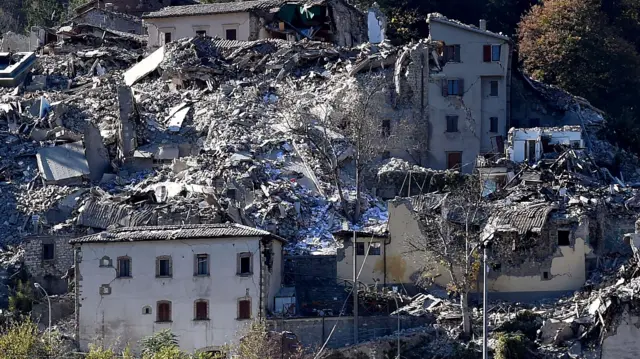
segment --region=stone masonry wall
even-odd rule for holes
[[[60,279],[73,265],[73,248],[69,243],[70,237],[33,237],[26,240],[25,251],[25,265],[30,275],[48,291],[53,292],[49,294],[59,294],[66,290],[66,281]],[[54,258],[51,260],[43,260],[43,244],[54,243]]]
[[[79,23],[83,23],[123,32],[134,33],[140,35],[144,34],[144,32],[141,20],[129,15],[113,13],[111,12],[98,9],[93,9],[75,18],[74,22]]]
[[[285,320],[270,320],[268,323],[271,328],[278,331],[289,331],[294,333],[302,344],[306,347],[317,348],[321,347],[335,324],[336,328],[331,337],[327,345],[330,348],[338,348],[353,344],[354,340],[354,328],[353,317],[318,317],[316,318],[284,319]],[[398,318],[394,316],[372,316],[370,317],[359,317],[359,341],[362,342],[393,334],[397,329],[397,322]],[[404,316],[400,318],[401,330],[425,326],[431,322],[430,318],[422,317]]]

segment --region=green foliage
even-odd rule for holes
[[[89,352],[87,356],[84,358],[89,359],[115,359],[116,355],[114,351],[111,349],[105,348],[93,344],[89,344]]]
[[[531,311],[526,310],[521,312],[517,313],[515,318],[502,324],[496,331],[510,333],[514,333],[519,332],[523,334],[532,341],[535,341],[538,329],[542,326],[542,319],[540,315],[536,314]]]
[[[34,299],[33,283],[29,281],[23,281],[18,281],[15,293],[9,298],[9,310],[16,314],[25,314],[31,311]]]
[[[172,345],[168,346],[165,346],[161,348],[155,353],[153,355],[149,354],[143,355],[143,359],[190,359],[191,356],[181,351],[177,345]]]
[[[142,347],[142,351],[143,357],[153,358],[154,355],[161,352],[163,349],[177,347],[178,343],[176,335],[171,332],[170,329],[164,329],[150,336],[143,338],[140,342]]]
[[[63,16],[63,8],[61,4],[58,0],[24,0],[23,10],[26,14],[27,30],[32,26],[52,27],[57,24]]]
[[[47,346],[38,336],[38,332],[36,324],[27,319],[21,322],[13,322],[3,329],[0,339],[0,352],[4,357],[11,358],[29,358],[46,357],[49,353]]]
[[[525,359],[533,357],[534,349],[533,343],[523,334],[520,333],[516,334],[500,333],[498,336],[496,345],[494,359]]]

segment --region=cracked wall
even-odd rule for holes
[[[69,237],[60,237],[34,237],[26,240],[25,249],[25,265],[29,274],[33,276],[35,281],[39,283],[51,294],[59,294],[66,293],[67,289],[67,281],[60,278],[66,274],[72,266],[74,261],[73,256],[74,256],[72,247],[69,243]],[[44,244],[53,245],[53,258],[49,260],[45,260],[43,256],[43,248]]]
[[[227,239],[222,238],[209,240],[114,243],[86,243],[81,245],[81,260],[77,268],[81,275],[79,299],[79,340],[81,349],[86,350],[89,343],[99,340],[104,344],[123,349],[128,343],[137,350],[138,340],[162,329],[170,329],[177,335],[181,349],[189,351],[210,347],[218,347],[235,340],[235,334],[246,326],[251,320],[238,320],[238,300],[248,295],[251,300],[251,318],[257,318],[260,312],[260,285],[263,277],[268,291],[264,298],[267,309],[272,309],[274,293],[280,285],[281,258],[278,253],[273,256],[274,264],[269,275],[261,276],[261,247],[259,238],[247,238]],[[253,273],[249,276],[237,276],[237,253],[252,252]],[[156,278],[156,256],[172,255],[172,278]],[[156,323],[157,300],[171,300],[172,323]],[[194,276],[195,254],[209,254],[210,276]],[[194,320],[194,302],[197,298],[209,300],[209,320]],[[126,256],[131,258],[131,278],[116,278],[117,257]],[[106,256],[112,261],[112,267],[100,267],[100,260]],[[101,295],[100,288],[108,284],[111,294]],[[151,307],[151,314],[142,314],[145,306]],[[275,244],[272,249],[276,253],[281,245]]]

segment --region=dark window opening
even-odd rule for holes
[[[462,152],[448,152],[447,155],[447,169],[459,169],[461,168],[462,160]]]
[[[209,319],[208,314],[208,303],[205,301],[197,301],[195,307],[195,312],[196,310],[195,316],[195,320],[207,320]]]
[[[446,132],[458,132],[458,116],[446,116]]]
[[[250,253],[240,253],[238,256],[238,274],[241,275],[248,275],[252,274],[252,262],[251,264],[252,257]]]
[[[169,258],[160,258],[162,259],[158,259],[157,266],[157,276],[160,277],[171,277],[171,262]]]
[[[444,47],[443,51],[444,61],[447,62],[460,62],[460,45],[449,45]]]
[[[498,118],[496,117],[490,117],[490,132],[497,133],[498,131]]]
[[[235,29],[228,29],[226,30],[225,31],[226,39],[229,40],[237,40],[237,30]]]
[[[144,315],[148,315],[151,314],[151,307],[147,306],[146,305],[143,309],[143,313]]]
[[[501,264],[499,263],[493,263],[491,266],[492,270],[495,272],[500,272],[501,270]]]
[[[390,120],[383,120],[382,123],[382,137],[386,138],[390,136],[391,128],[391,124]]]
[[[548,280],[549,278],[549,272],[543,272],[543,279]]]
[[[124,278],[131,277],[131,259],[129,258],[118,258],[118,277]]]
[[[201,37],[205,37],[207,35],[206,30],[198,30],[197,32],[196,30],[196,35]]]
[[[240,300],[238,303],[238,319],[251,319],[251,301],[249,300]]]
[[[365,253],[365,243],[361,242],[356,242],[356,255],[364,255]]]
[[[566,230],[558,230],[557,234],[558,236],[558,245],[561,246],[570,246],[570,231]]]
[[[198,254],[196,258],[197,263],[196,264],[196,275],[209,275],[208,256],[207,254]]]
[[[169,302],[158,302],[157,307],[157,322],[170,322],[171,320],[171,303]]]
[[[377,242],[371,242],[369,249],[369,255],[380,255],[381,253],[381,243]]]
[[[43,244],[43,260],[53,260],[54,258],[54,244],[52,243],[46,243],[48,244]]]
[[[171,42],[172,40],[172,34],[169,32],[165,32],[164,35],[164,43],[167,44]]]
[[[452,95],[462,96],[464,92],[464,81],[461,79],[456,79],[454,80],[446,80],[444,81],[443,92],[443,96],[447,96]]]
[[[499,84],[499,82],[497,81],[490,81],[490,96],[498,96]]]

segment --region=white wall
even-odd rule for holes
[[[580,130],[570,131],[560,131],[541,128],[536,128],[532,129],[513,129],[509,136],[510,138],[511,146],[507,149],[510,160],[517,162],[523,162],[526,158],[526,141],[536,141],[536,160],[539,160],[542,156],[543,152],[541,138],[543,136],[551,136],[549,144],[556,144],[569,145],[574,141],[581,141],[581,148],[584,144],[582,140],[582,135]]]
[[[237,32],[237,40],[248,40],[250,32],[250,15],[247,11],[240,13],[217,14],[198,16],[187,16],[168,18],[162,18],[144,19],[149,35],[148,46],[152,48],[164,45],[164,32],[172,32],[172,41],[183,38],[188,38],[196,36],[196,30],[206,30],[207,36],[225,38],[227,28],[236,28]]]
[[[217,347],[234,340],[235,334],[250,321],[237,321],[237,301],[248,292],[252,302],[252,317],[257,318],[259,311],[260,261],[260,244],[257,238],[111,243],[86,243],[81,246],[82,260],[79,266],[81,280],[79,328],[81,349],[87,349],[88,343],[104,338],[104,343],[122,348],[129,342],[135,349],[138,340],[168,327],[178,336],[180,348],[190,351],[206,347]],[[241,252],[253,252],[253,275],[248,277],[236,276],[237,253]],[[173,278],[155,278],[155,264],[156,256],[171,255],[173,262]],[[210,257],[210,277],[194,277],[194,254],[207,253]],[[156,301],[167,300],[172,301],[172,323],[156,323]],[[132,279],[116,278],[115,268],[119,255],[132,257]],[[196,299],[209,299],[209,321],[194,321],[194,303]],[[112,259],[114,268],[101,268],[98,261],[105,255]],[[112,291],[110,295],[99,295],[99,287],[104,284],[109,284]],[[152,315],[143,315],[143,307],[149,305],[152,309]]]
[[[466,172],[471,172],[476,157],[479,153],[490,150],[490,137],[496,135],[506,136],[507,90],[509,59],[509,45],[506,40],[435,21],[430,21],[430,36],[432,40],[442,41],[447,45],[460,45],[460,62],[447,62],[441,72],[432,74],[429,80],[429,113],[432,132],[430,148],[433,154],[429,166],[436,169],[443,169],[447,167],[447,152],[462,151],[462,163],[467,165],[462,170]],[[465,94],[461,97],[455,96],[442,96],[441,79],[464,79]],[[501,45],[501,61],[483,63],[483,45]],[[446,115],[455,115],[459,116],[458,133],[446,133]],[[495,80],[499,81],[498,96],[494,98],[488,98],[487,88],[483,89],[483,85],[487,86],[487,80]],[[490,117],[498,117],[498,133],[490,133]]]

